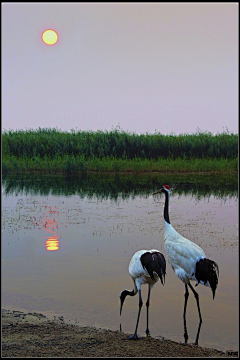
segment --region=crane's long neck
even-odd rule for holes
[[[169,224],[170,224],[169,213],[169,198],[170,196],[168,192],[165,192],[165,198],[164,213],[164,220]]]

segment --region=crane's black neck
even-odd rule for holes
[[[164,190],[165,195],[165,199],[164,212],[164,218],[166,222],[170,224],[169,213],[169,196],[170,198],[169,192],[165,191]]]

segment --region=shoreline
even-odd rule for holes
[[[5,357],[238,357],[238,351],[229,349],[225,352],[215,349],[205,348],[191,344],[180,343],[163,338],[159,339],[145,337],[138,341],[124,341],[129,334],[107,329],[71,324],[67,324],[64,320],[63,316],[46,316],[39,312],[33,312],[2,309],[2,356]]]

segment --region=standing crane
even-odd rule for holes
[[[138,340],[137,332],[141,309],[143,304],[141,293],[141,285],[148,284],[149,287],[148,292],[148,296],[146,304],[147,310],[147,325],[146,332],[147,336],[150,336],[149,328],[148,324],[149,316],[150,294],[151,290],[154,284],[160,279],[163,286],[165,281],[166,267],[166,263],[165,259],[163,255],[160,251],[152,249],[154,250],[141,250],[135,253],[131,259],[129,266],[129,273],[133,280],[134,284],[134,289],[131,291],[127,290],[123,290],[120,294],[120,315],[121,315],[123,304],[126,296],[135,296],[139,291],[139,308],[136,326],[135,330],[134,335],[128,338],[129,339]]]
[[[188,338],[186,323],[186,313],[187,303],[189,295],[188,288],[189,287],[193,293],[197,303],[199,318],[199,325],[195,343],[197,346],[202,320],[199,302],[199,296],[190,283],[191,280],[196,281],[196,287],[199,283],[211,288],[214,300],[216,290],[218,283],[219,270],[216,262],[206,258],[204,251],[196,244],[180,235],[172,226],[170,223],[169,214],[169,208],[170,188],[168,185],[164,185],[161,189],[152,194],[165,193],[164,218],[165,222],[164,241],[164,247],[168,256],[168,260],[177,277],[185,283],[185,293],[184,312],[183,316],[184,320],[184,333],[185,343],[187,342]]]

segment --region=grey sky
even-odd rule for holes
[[[139,133],[152,133],[156,130],[164,134],[194,133],[197,128],[215,133],[222,132],[226,127],[232,132],[238,132],[238,3],[2,3],[2,129],[35,129],[39,127],[57,127],[62,130],[110,130],[118,125],[124,130]],[[60,37],[56,45],[48,46],[41,39],[42,32],[49,28],[55,29]]]

